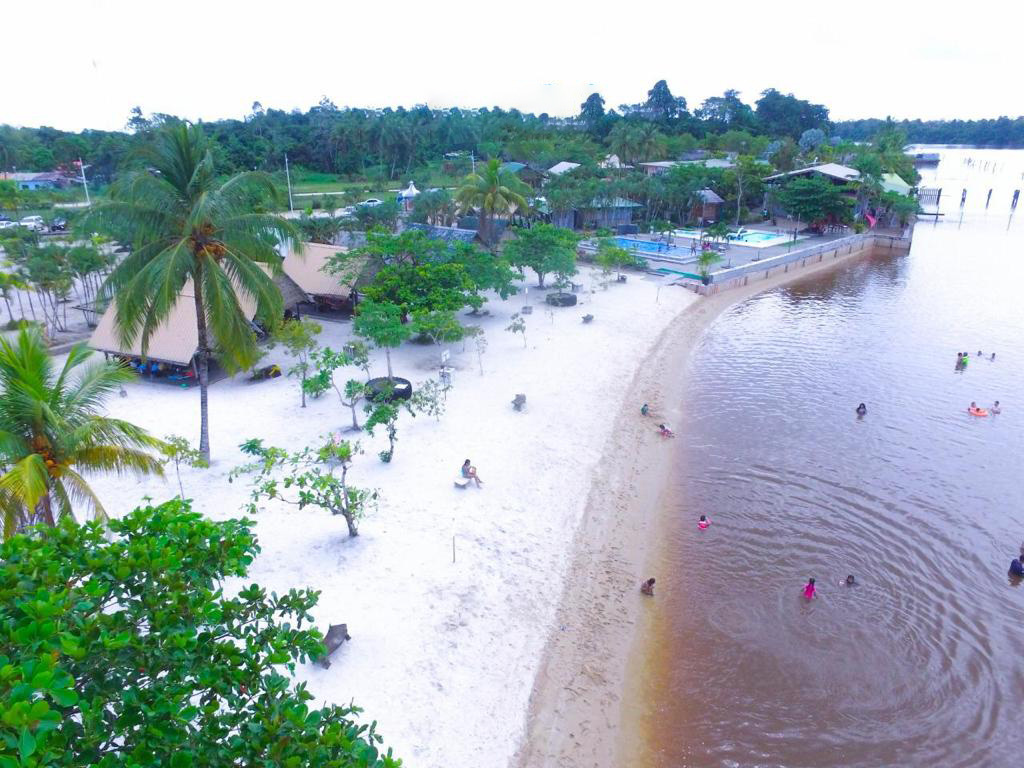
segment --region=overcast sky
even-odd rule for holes
[[[976,118],[1024,114],[1024,88],[1020,88],[1022,4],[1017,0],[838,2],[635,0],[616,2],[554,0],[489,3],[485,0],[350,0],[283,2],[247,0],[77,0],[65,2],[7,0],[0,4],[0,26],[6,73],[0,93],[0,123],[63,128],[123,128],[131,107],[205,120],[245,115],[257,99],[266,107],[307,109],[325,95],[340,106],[498,106],[554,115],[574,115],[589,92],[600,91],[609,107],[641,101],[653,83],[661,78],[694,109],[705,98],[735,87],[750,103],[768,86],[829,106],[833,119],[864,117]]]

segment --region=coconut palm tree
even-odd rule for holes
[[[282,313],[282,297],[271,276],[279,271],[281,259],[274,246],[280,241],[297,251],[302,247],[296,227],[281,217],[253,211],[255,201],[276,201],[277,191],[268,175],[256,172],[241,173],[223,181],[216,176],[212,155],[201,127],[179,122],[164,129],[144,155],[148,170],[132,173],[112,189],[109,202],[96,206],[83,217],[82,229],[104,233],[132,246],[132,252],[111,273],[104,285],[104,294],[116,300],[116,328],[126,348],[138,338],[144,355],[152,334],[169,316],[187,284],[192,290],[198,338],[196,359],[200,389],[200,451],[207,462],[210,456],[208,405],[209,361],[213,353],[222,367],[231,372],[248,368],[258,359],[256,339],[239,299],[244,298],[256,306],[256,315],[268,328]]]
[[[489,245],[494,246],[492,227],[494,217],[510,215],[518,211],[527,212],[528,208],[527,196],[530,192],[529,187],[510,171],[501,169],[498,158],[491,158],[481,172],[468,174],[456,193],[456,199],[464,212],[471,208],[476,208],[479,212],[479,234],[482,240]]]
[[[148,451],[163,444],[129,422],[101,415],[103,399],[133,377],[131,370],[106,361],[79,369],[92,354],[83,344],[73,347],[59,372],[38,330],[24,327],[13,342],[0,338],[0,510],[5,539],[22,526],[38,521],[52,526],[61,518],[72,517],[75,506],[89,508],[95,517],[104,517],[103,507],[84,478],[83,473],[102,472],[163,475],[162,462]]]

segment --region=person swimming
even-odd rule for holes
[[[991,413],[996,414],[1000,414],[1001,410],[1000,401],[996,400],[990,410]]]
[[[996,353],[992,352],[990,357],[990,361],[994,361],[996,357]]]
[[[699,518],[698,524],[697,525],[699,530],[706,530],[710,526],[710,522],[705,515],[701,514]]]
[[[815,579],[811,577],[808,582],[803,589],[803,597],[808,600],[810,600],[816,597]]]
[[[857,415],[862,416],[866,415],[867,409],[866,404],[862,402],[857,406],[856,411]]]
[[[856,586],[856,581],[854,575],[850,574],[846,577],[845,584],[848,586]]]

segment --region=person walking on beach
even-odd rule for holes
[[[803,589],[803,597],[807,600],[811,600],[815,598],[816,594],[815,579],[811,577],[808,582]]]
[[[641,584],[640,589],[641,593],[647,596],[654,596],[654,592],[655,578],[652,577],[646,580]]]

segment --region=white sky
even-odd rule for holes
[[[1021,30],[1024,13],[1020,0],[841,2],[834,0],[764,0],[703,3],[695,0],[631,0],[627,2],[544,0],[490,3],[485,0],[349,0],[289,2],[254,0],[34,0],[4,0],[0,5],[0,33],[7,76],[0,94],[0,123],[64,128],[122,128],[132,107],[197,119],[244,116],[256,99],[266,107],[307,109],[326,95],[339,106],[499,106],[555,115],[575,114],[588,93],[599,90],[609,108],[642,100],[655,80],[666,79],[674,94],[685,96],[692,110],[705,98],[735,87],[749,103],[769,86],[830,107],[833,119],[865,117],[977,118],[1024,114]]]

